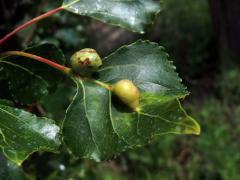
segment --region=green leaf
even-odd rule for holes
[[[136,32],[144,33],[144,30],[147,25],[151,24],[156,15],[160,10],[160,0],[119,0],[115,1],[109,0],[78,0],[80,1],[72,0],[63,0],[63,7],[68,10],[77,14],[84,15],[94,18],[103,22],[122,27],[130,30]]]
[[[56,89],[56,86],[62,78],[63,74],[45,64],[25,57],[15,56],[7,56],[9,57],[4,57],[0,59],[0,67],[2,73],[3,71],[6,75],[5,77],[8,82],[9,90],[11,94],[14,101],[23,104],[30,104],[35,102],[39,100],[43,97],[47,95],[52,88]],[[24,51],[47,58],[59,64],[65,64],[65,58],[62,53],[58,48],[53,45],[49,44],[43,44],[29,48]],[[4,77],[2,74],[1,72],[0,76]]]
[[[13,163],[7,160],[4,156],[0,150],[0,179],[3,180],[26,180],[27,178],[25,176],[23,171],[21,167],[19,167]]]
[[[72,82],[70,83],[69,83],[65,81],[65,82],[59,85],[56,91],[52,94],[50,94],[42,99],[41,102],[41,103],[48,112],[57,112],[63,110],[66,105],[68,106],[70,99],[70,97],[73,97],[75,92],[74,86]]]
[[[0,81],[6,79],[7,77],[5,72],[4,71],[3,67],[0,67]]]
[[[79,157],[83,157],[98,160],[102,159],[111,155],[117,151],[125,144],[123,140],[119,139],[117,135],[112,127],[112,123],[110,117],[109,110],[110,100],[110,93],[105,89],[90,82],[85,82],[76,79],[75,81],[77,86],[76,94],[71,104],[67,110],[63,126],[63,135],[65,143],[73,154]]]
[[[109,56],[103,59],[103,65],[99,72],[99,79],[104,82],[113,84],[120,80],[124,79],[128,79],[133,81],[135,85],[139,88],[141,92],[145,92],[158,94],[163,95],[179,97],[183,97],[189,94],[181,83],[181,80],[178,75],[175,71],[175,67],[169,59],[169,57],[167,53],[163,51],[165,49],[156,43],[154,43],[147,41],[142,41],[140,40],[128,46],[124,46],[113,53]]]
[[[16,56],[10,56],[5,59],[4,60],[12,62],[21,66],[27,69],[33,73],[39,76],[44,80],[46,81],[49,87],[54,87],[61,80],[64,75],[60,72],[52,67],[41,62],[24,57]],[[65,57],[62,51],[54,45],[49,43],[45,43],[43,44],[37,45],[27,48],[27,49],[23,51],[26,52],[43,57],[57,63],[61,65],[64,65],[66,61]]]
[[[156,136],[168,134],[191,134],[200,135],[200,127],[196,121],[191,117],[186,114],[181,105],[178,99],[173,97],[156,95],[151,94],[143,93],[140,99],[140,107],[141,111],[138,113],[130,113],[122,112],[116,105],[112,107],[112,115],[115,128],[121,138],[125,140],[130,146],[140,146],[145,144],[152,140]]]
[[[19,165],[32,153],[38,151],[47,151],[56,152],[60,144],[59,135],[59,127],[51,120],[46,118],[38,117],[25,111],[11,107],[0,105],[0,146],[8,159],[14,162]]]
[[[7,79],[0,79],[1,88],[0,93],[0,98],[3,99],[13,100],[12,97],[12,96],[9,90],[9,83]],[[1,67],[1,63],[0,65]]]
[[[127,149],[145,145],[160,135],[170,134],[200,134],[200,127],[194,119],[187,115],[181,106],[179,99],[185,97],[188,93],[177,74],[173,65],[168,59],[168,55],[157,44],[146,41],[139,41],[131,45],[122,47],[105,59],[103,67],[99,70],[97,75],[101,81],[112,84],[122,79],[129,79],[133,81],[141,91],[140,102],[140,112],[134,112],[132,111],[118,100],[111,92],[104,88],[101,83],[91,80],[82,80],[76,77],[73,79],[77,87],[75,96],[71,104],[67,110],[62,129],[63,139],[69,149],[75,156],[93,159],[99,161],[110,157]]]
[[[8,82],[9,90],[15,102],[17,102],[23,104],[30,104],[37,101],[38,100],[42,97],[47,95],[48,93],[48,84],[39,76],[33,73],[27,69],[23,67],[13,63],[5,61],[0,61],[1,65],[4,69],[5,70],[8,77]]]
[[[200,128],[196,121],[189,117],[182,108],[177,98],[173,96],[159,95],[142,93],[140,101],[141,107],[141,112],[132,112],[126,109],[126,107],[112,98],[111,92],[100,86],[90,81],[83,81],[79,79],[74,79],[77,86],[76,94],[72,102],[67,111],[62,130],[63,135],[63,139],[68,148],[75,156],[93,159],[97,160],[97,161],[109,158],[111,156],[127,149],[146,144],[156,136],[170,133],[177,134],[200,134]]]
[[[0,82],[1,86],[0,93],[0,99],[7,99],[12,100],[11,93],[10,95],[8,84],[9,84],[7,78],[7,76],[3,68],[3,66],[2,68],[0,63]]]

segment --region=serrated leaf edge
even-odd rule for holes
[[[116,54],[123,49],[127,49],[130,48],[135,45],[141,43],[152,45],[157,47],[165,56],[169,58],[169,54],[167,52],[163,51],[164,47],[155,42],[151,42],[153,41],[139,39],[139,40],[136,41],[130,44],[126,45],[124,45],[115,50],[107,56],[103,58],[103,62],[105,61],[109,61],[109,58],[114,55]],[[176,76],[180,84],[181,84],[182,80],[179,76],[179,73],[176,72],[176,67],[177,66],[173,65],[173,61],[170,61],[168,58],[167,62],[170,69],[171,68]],[[191,93],[188,91],[186,86],[182,85],[185,92],[185,94],[184,95],[176,96],[177,98],[182,99],[183,99]],[[114,66],[107,66],[109,67],[101,68],[96,72],[100,72],[103,71],[107,69],[111,69],[111,67],[116,67]],[[135,64],[131,64],[136,66],[138,66]],[[118,65],[116,66],[120,66],[122,65]],[[130,63],[129,65],[131,65]]]

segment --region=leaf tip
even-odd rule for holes
[[[196,122],[195,133],[195,135],[200,135],[201,133],[201,129],[200,125]]]
[[[187,134],[200,135],[201,133],[201,128],[197,121],[190,117],[189,118],[191,119],[192,123],[192,125],[185,129],[185,134]]]

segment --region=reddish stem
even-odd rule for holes
[[[46,64],[50,66],[67,74],[69,74],[71,69],[69,68],[56,63],[48,59],[32,54],[20,51],[7,51],[2,53],[1,52],[0,56],[10,56],[14,55],[21,56],[36,60]]]
[[[14,30],[5,36],[1,39],[0,40],[0,44],[1,44],[13,35],[17,33],[19,31],[32,24],[37,22],[38,21],[50,16],[62,10],[64,10],[64,7],[61,7],[54,9],[50,11],[35,18],[29,21],[18,27]]]

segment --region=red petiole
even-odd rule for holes
[[[0,53],[0,57],[16,55],[18,56],[22,56],[39,61],[44,63],[48,65],[65,73],[65,74],[69,74],[71,71],[71,69],[69,68],[56,63],[48,59],[32,54],[20,51],[8,51],[6,52]],[[75,0],[70,3],[57,8],[52,10],[37,17],[21,25],[15,29],[11,32],[6,35],[1,39],[0,40],[0,44],[1,44],[18,32],[28,26],[35,23],[52,15],[58,12],[63,10],[68,7],[80,1],[81,0]]]
[[[38,21],[46,18],[60,11],[64,10],[64,9],[69,7],[74,4],[80,2],[80,0],[76,0],[71,2],[70,3],[57,8],[50,11],[35,18],[27,22],[22,25],[21,25],[11,32],[6,35],[1,39],[0,40],[0,44],[2,44],[4,42],[13,35],[17,33],[17,32],[34,23],[38,22]]]
[[[15,34],[26,27],[32,24],[37,22],[38,21],[48,17],[60,11],[64,10],[64,7],[61,7],[54,9],[50,11],[35,18],[29,21],[18,27],[14,30],[6,35],[1,39],[0,40],[0,44],[1,44],[13,35]]]
[[[71,70],[70,68],[63,66],[52,61],[48,59],[32,54],[20,51],[7,51],[2,53],[1,52],[0,57],[13,56],[13,55],[26,57],[32,59],[39,61],[48,65],[52,67],[65,73],[65,74],[69,74]]]

